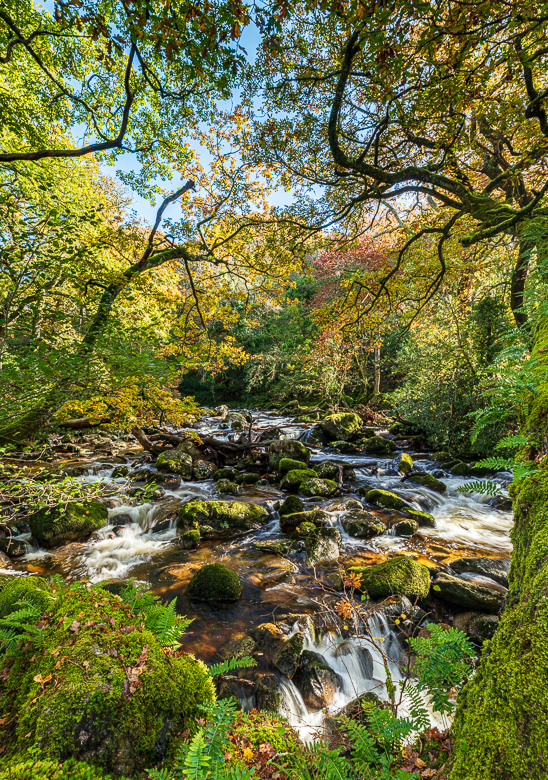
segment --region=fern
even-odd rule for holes
[[[186,753],[184,764],[183,776],[189,780],[202,780],[209,775],[208,768],[212,757],[207,752],[208,746],[204,738],[201,729],[193,738]]]
[[[464,493],[477,493],[483,495],[489,495],[495,497],[501,494],[501,489],[498,483],[488,480],[469,482],[457,488],[457,492]]]
[[[42,615],[42,608],[26,598],[22,598],[15,603],[20,607],[1,619],[0,620],[0,647],[10,652],[15,651],[22,637],[35,643],[41,645],[43,638],[44,630],[37,628],[35,624]]]
[[[192,621],[175,613],[175,599],[166,606],[160,601],[159,597],[151,593],[146,584],[141,583],[135,587],[135,579],[130,579],[120,593],[121,600],[130,605],[134,613],[142,615],[145,627],[153,632],[162,646],[174,648],[179,646],[178,640]]]
[[[420,692],[417,686],[408,682],[405,691],[407,697],[410,703],[411,718],[415,731],[421,732],[430,726],[430,720],[428,712]]]
[[[496,444],[495,449],[515,449],[526,446],[530,443],[526,436],[521,434],[517,434],[504,437]]]
[[[240,659],[233,658],[210,666],[209,669],[209,675],[213,677],[226,674],[234,669],[251,667],[256,665],[256,661],[251,657],[244,657]]]
[[[497,457],[491,457],[478,461],[474,466],[500,471],[500,470],[509,471],[514,467],[514,458],[504,458],[499,456]]]

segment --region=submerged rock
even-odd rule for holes
[[[65,507],[48,508],[42,509],[30,515],[27,519],[32,535],[39,545],[48,548],[55,547],[70,541],[77,541],[85,539],[93,532],[105,526],[108,518],[108,511],[105,505],[94,499],[78,502],[70,502]]]
[[[397,556],[383,563],[362,567],[351,567],[349,571],[360,574],[363,589],[373,598],[382,598],[392,595],[403,595],[413,598],[425,598],[428,594],[430,587],[430,574],[428,568],[405,556]]]
[[[447,602],[474,610],[496,614],[503,607],[506,597],[506,591],[496,583],[490,584],[486,582],[476,582],[451,575],[445,572],[439,572],[436,577],[433,588],[437,597]]]
[[[265,523],[268,519],[268,512],[264,507],[254,504],[235,501],[193,501],[183,505],[179,511],[177,526],[180,531],[185,531],[191,528],[198,527],[203,538],[225,538],[234,534],[256,529]]]
[[[313,566],[323,564],[336,563],[339,558],[342,539],[340,531],[336,528],[330,526],[326,527],[317,527],[309,523],[303,523],[295,530],[298,537],[304,539],[308,565]]]
[[[206,565],[200,569],[192,576],[187,589],[187,595],[196,600],[210,603],[235,602],[242,596],[242,584],[237,574],[220,563]]]

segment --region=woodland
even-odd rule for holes
[[[0,0],[0,780],[249,780],[548,780],[548,1],[534,0],[110,0]]]

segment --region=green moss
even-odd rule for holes
[[[3,581],[0,593],[0,617],[4,617],[14,611],[20,608],[19,601],[24,600],[29,602],[38,607],[43,611],[52,606],[54,599],[50,586],[47,580],[39,577],[31,577],[23,576],[21,577],[11,577]]]
[[[108,514],[107,508],[97,500],[88,500],[80,502],[72,502],[63,507],[39,510],[28,517],[28,522],[33,536],[40,546],[48,548],[60,545],[69,541],[84,539],[94,531],[103,527],[107,524]]]
[[[220,563],[206,565],[197,571],[191,579],[186,593],[193,599],[210,603],[227,602],[236,602],[242,595],[242,585],[237,574]]]
[[[444,494],[446,491],[446,485],[431,474],[426,473],[422,474],[413,474],[410,480],[440,494]]]
[[[428,568],[407,557],[399,556],[382,563],[364,567],[352,567],[348,570],[360,574],[363,587],[372,598],[381,598],[393,595],[405,595],[410,597],[425,598],[428,594],[430,587],[430,577]]]
[[[280,483],[281,490],[291,490],[297,489],[300,484],[305,480],[311,478],[316,478],[317,476],[316,472],[310,469],[295,469],[288,472],[282,479]]]
[[[341,491],[337,483],[329,479],[308,478],[300,482],[298,490],[300,494],[307,497],[331,497],[340,495]]]
[[[179,449],[174,449],[161,453],[156,460],[156,466],[159,470],[177,474],[186,479],[191,479],[193,470],[193,461],[191,455]]]
[[[280,516],[291,514],[304,511],[304,504],[301,499],[294,495],[290,495],[284,500],[279,509]]]
[[[401,453],[401,454],[398,460],[398,472],[401,474],[406,474],[410,472],[413,468],[413,460],[411,456],[407,453]]]
[[[451,475],[456,476],[467,476],[469,472],[469,468],[467,463],[462,462],[458,462],[453,466],[449,470]]]
[[[217,493],[221,494],[232,495],[237,495],[240,491],[240,487],[237,483],[227,479],[218,479],[215,484]]]
[[[290,458],[282,457],[279,462],[278,469],[281,474],[284,475],[293,470],[298,470],[303,468],[303,462]]]
[[[317,476],[323,479],[334,479],[338,477],[340,468],[338,463],[331,461],[323,461],[314,466]]]
[[[408,519],[404,519],[395,524],[394,529],[397,536],[412,536],[418,531],[419,525],[416,520]]]
[[[412,519],[417,521],[419,527],[435,527],[435,521],[433,516],[429,513],[418,510],[412,509],[406,509],[404,513]]]
[[[366,496],[366,500],[370,503],[386,508],[399,510],[403,509],[408,510],[413,509],[408,503],[393,492],[380,489],[372,489],[367,492]]]
[[[71,759],[62,763],[55,761],[30,759],[18,761],[14,759],[9,761],[4,767],[0,767],[0,780],[110,780],[111,776],[103,773],[100,769],[82,762],[78,762]],[[120,776],[117,780],[124,780]]]
[[[264,507],[254,504],[235,501],[192,501],[182,506],[179,511],[178,520],[178,526],[179,532],[199,527],[203,538],[221,538],[258,528],[268,520],[268,512]]]
[[[294,754],[299,748],[299,739],[289,724],[279,717],[269,713],[255,711],[249,714],[245,713],[239,714],[237,723],[233,730],[235,744],[248,741],[252,748],[257,749],[263,744],[271,745],[278,754]]]
[[[356,413],[337,413],[328,416],[323,420],[319,422],[322,429],[329,438],[333,440],[343,440],[348,441],[359,431],[363,424],[361,418]]]
[[[235,469],[228,467],[218,469],[218,470],[214,472],[213,477],[214,482],[220,479],[236,480],[235,479],[238,473]]]
[[[200,538],[200,532],[198,528],[194,529],[190,529],[181,533],[180,537],[182,545],[184,549],[194,549],[199,546]]]
[[[362,441],[361,446],[362,450],[373,455],[375,453],[388,455],[389,454],[396,449],[395,442],[380,436],[373,436]]]
[[[4,654],[0,691],[0,709],[7,714],[0,728],[8,757],[35,751],[45,760],[62,760],[73,758],[101,767],[114,774],[132,774],[159,761],[167,748],[171,734],[179,732],[193,723],[202,705],[214,701],[214,690],[205,665],[190,655],[166,652],[152,632],[142,627],[141,619],[115,596],[100,588],[80,585],[53,591],[58,597],[52,609],[45,613],[41,645],[27,643],[14,652]]]
[[[279,470],[280,459],[287,458],[295,460],[306,465],[309,463],[310,455],[310,450],[301,442],[296,439],[284,439],[271,444],[269,448],[269,468],[273,471]]]

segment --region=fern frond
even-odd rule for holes
[[[478,461],[475,465],[476,467],[487,468],[498,471],[502,470],[509,471],[514,467],[514,458],[490,457]]]
[[[504,437],[496,444],[495,449],[516,449],[520,447],[527,446],[529,442],[528,438],[525,435],[519,434]]]
[[[499,484],[495,482],[487,480],[482,481],[478,481],[466,483],[458,488],[457,487],[457,492],[464,493],[478,493],[482,495],[489,495],[494,497],[501,494],[501,489]]]
[[[201,729],[194,737],[189,746],[184,763],[183,777],[188,778],[188,780],[203,780],[208,777],[208,769],[211,759],[210,755],[207,754],[207,745]]]
[[[251,667],[256,665],[256,661],[251,656],[238,659],[234,658],[210,666],[208,672],[210,677],[214,677],[222,674],[226,674],[234,669]]]

